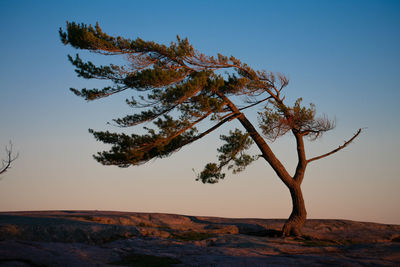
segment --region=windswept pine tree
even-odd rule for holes
[[[132,90],[132,97],[125,100],[135,113],[114,120],[115,124],[121,127],[131,127],[152,121],[154,127],[144,127],[146,134],[129,134],[89,130],[98,141],[111,145],[111,150],[100,152],[93,158],[105,165],[116,165],[120,167],[143,164],[154,158],[164,158],[234,120],[238,120],[244,129],[234,129],[226,135],[221,135],[222,145],[218,150],[218,162],[207,164],[202,172],[196,178],[204,183],[216,183],[225,177],[224,169],[240,172],[255,160],[263,159],[271,166],[277,175],[288,188],[292,198],[293,210],[282,231],[284,236],[301,234],[301,230],[306,218],[306,211],[301,189],[301,185],[308,164],[333,154],[349,145],[360,134],[361,128],[344,144],[325,154],[309,158],[305,154],[304,139],[315,140],[334,127],[334,122],[324,117],[316,117],[315,105],[303,106],[300,98],[291,106],[284,102],[283,90],[288,84],[288,79],[282,74],[256,70],[232,56],[228,57],[220,54],[215,57],[203,54],[194,49],[187,39],[178,38],[169,45],[138,39],[133,40],[121,37],[113,37],[103,32],[97,23],[95,26],[67,22],[66,30],[60,29],[59,33],[63,44],[107,56],[122,56],[127,60],[127,64],[122,66],[115,65],[97,66],[90,61],[85,62],[78,55],[74,57],[68,56],[79,77],[111,81],[113,85],[98,89],[77,89],[71,88],[72,92],[88,101],[99,99],[128,90]],[[267,141],[273,141],[289,132],[295,138],[298,162],[294,175],[290,174],[271,149]],[[264,105],[256,124],[248,119],[245,111],[257,105]],[[246,153],[254,143],[260,151],[260,155],[250,155]],[[201,131],[197,128],[202,123],[209,127]]]

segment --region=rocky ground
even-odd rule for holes
[[[221,266],[392,266],[400,266],[400,225],[390,225],[340,220],[307,220],[304,229],[304,236],[300,238],[282,238],[278,236],[285,220],[275,219],[236,219],[165,214],[92,211],[41,211],[39,212],[14,212],[0,213],[0,266]]]

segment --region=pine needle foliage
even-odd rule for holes
[[[111,150],[99,152],[94,158],[103,165],[116,165],[120,167],[143,164],[153,159],[166,157],[217,129],[221,126],[235,119],[239,119],[245,130],[244,134],[239,128],[229,132],[229,135],[221,135],[221,139],[224,143],[218,150],[218,163],[209,163],[196,179],[206,183],[215,183],[224,178],[223,168],[225,167],[235,173],[243,171],[246,167],[260,157],[265,158],[280,176],[274,163],[276,157],[265,149],[266,144],[259,131],[268,139],[272,141],[289,132],[315,139],[334,127],[334,123],[324,117],[320,118],[316,117],[315,106],[302,107],[300,98],[292,107],[284,104],[281,92],[290,83],[283,74],[255,70],[233,56],[229,57],[219,54],[215,57],[203,54],[193,48],[187,38],[181,39],[178,35],[175,41],[168,45],[140,39],[130,39],[119,36],[111,36],[103,32],[98,23],[94,26],[67,21],[65,30],[60,28],[59,33],[62,43],[80,50],[86,50],[96,54],[107,56],[122,56],[126,61],[125,65],[104,65],[96,66],[93,62],[83,60],[77,55],[68,57],[78,76],[83,78],[110,81],[113,85],[102,88],[84,89],[69,88],[74,94],[90,102],[128,90],[132,90],[132,95],[126,102],[132,109],[132,113],[120,118],[114,119],[114,124],[123,128],[136,126],[149,122],[145,127],[146,134],[128,134],[105,131],[88,130],[99,141],[111,145]],[[245,115],[244,110],[263,103],[265,104],[264,112],[259,112],[259,126],[258,130],[251,124]],[[255,142],[263,155],[249,155],[245,153]],[[197,128],[202,122],[209,127],[201,131]]]
[[[197,180],[200,180],[204,183],[217,183],[219,180],[224,179],[225,175],[222,171],[223,167],[227,166],[228,170],[232,169],[232,172],[235,174],[244,170],[246,166],[250,165],[254,161],[258,159],[258,156],[250,156],[244,152],[249,149],[254,142],[253,141],[248,133],[243,133],[240,129],[235,129],[235,131],[230,131],[228,135],[221,135],[220,138],[224,143],[221,147],[216,150],[219,152],[218,161],[219,159],[219,164],[213,163],[208,163],[203,171],[198,175]]]

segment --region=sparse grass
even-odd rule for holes
[[[169,257],[163,257],[150,255],[140,254],[133,254],[126,256],[119,261],[108,263],[112,265],[123,266],[127,266],[148,267],[168,267],[174,265],[172,264],[177,264],[181,263],[181,261],[177,259]]]
[[[154,225],[142,222],[141,222],[136,225],[139,227],[154,228],[164,229],[169,230],[167,229],[172,229],[170,227],[165,225],[166,226],[162,225]]]
[[[297,238],[294,240],[302,242],[303,247],[304,246],[313,247],[322,247],[333,246],[337,246],[338,244],[338,243],[332,240],[319,239],[315,239],[309,236],[303,236],[303,238]]]
[[[301,240],[303,244],[302,244],[303,246],[316,247],[323,247],[332,246],[336,246],[337,244],[331,241],[325,240]]]
[[[243,233],[246,235],[254,236],[265,237],[277,238],[282,236],[282,232],[281,230],[269,229],[264,229],[266,230],[262,230],[253,232]]]
[[[173,238],[175,238],[184,241],[197,241],[207,239],[213,237],[215,237],[215,234],[200,232],[189,231],[189,232],[178,233],[174,233],[172,234]]]
[[[69,219],[71,219],[69,218],[75,219],[87,221],[94,221],[94,220],[93,216],[87,215],[68,215],[68,217],[63,217]]]
[[[95,221],[93,217],[91,216],[78,216],[81,218],[88,221]]]

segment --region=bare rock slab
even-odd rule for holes
[[[139,213],[96,211],[41,211],[37,212],[0,212],[0,266],[251,266],[400,266],[400,226],[342,220],[308,220],[304,227],[304,235],[300,238],[282,238],[278,235],[285,220],[277,219],[238,219],[153,213]]]

